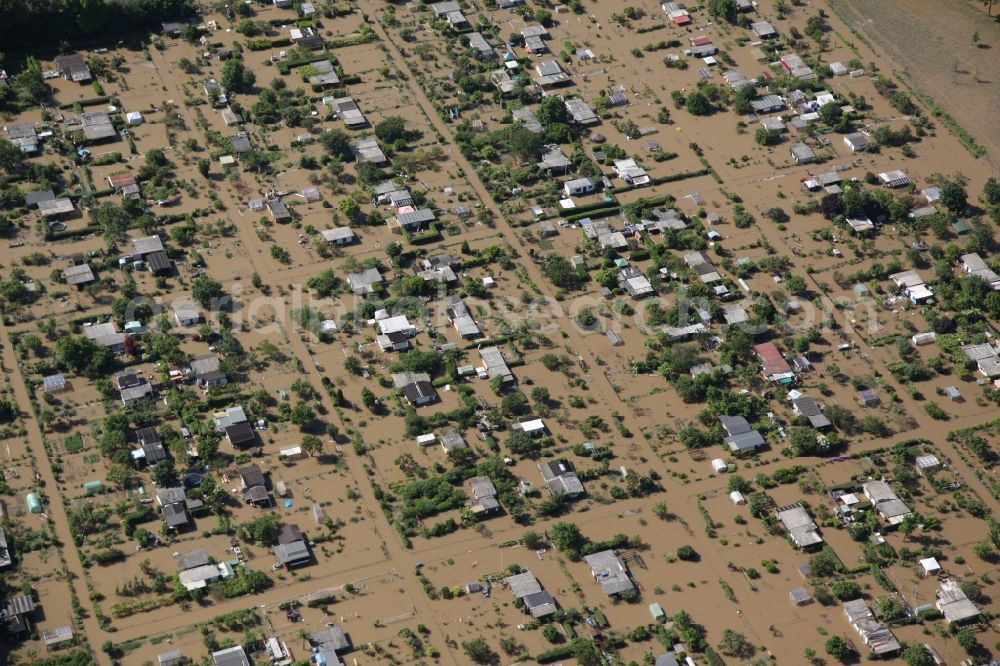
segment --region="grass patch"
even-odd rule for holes
[[[73,454],[82,452],[84,448],[84,443],[82,434],[78,433],[74,433],[74,434],[66,438],[64,442],[64,447],[68,453]]]

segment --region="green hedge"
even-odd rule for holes
[[[541,664],[550,663],[562,659],[570,658],[573,654],[573,649],[572,645],[563,645],[540,653],[535,656],[535,661]]]
[[[569,222],[575,222],[586,218],[597,219],[610,216],[619,213],[621,209],[617,204],[613,206],[597,209],[590,212],[576,213],[565,216],[565,220]]]
[[[67,103],[59,106],[60,110],[68,110],[74,108],[75,104],[79,104],[83,107],[107,104],[111,100],[110,96],[102,96],[98,97],[87,99],[76,102]]]
[[[288,75],[293,69],[311,64],[319,61],[329,59],[336,67],[337,63],[336,59],[326,53],[296,60],[280,61],[274,65],[282,75]]]

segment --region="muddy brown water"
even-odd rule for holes
[[[398,639],[400,629],[426,624],[443,663],[466,663],[461,649],[446,646],[483,635],[496,650],[501,637],[513,636],[533,654],[549,647],[539,633],[517,629],[525,620],[507,591],[430,601],[412,574],[419,561],[435,587],[464,585],[516,563],[533,571],[564,607],[601,607],[617,632],[650,622],[647,605],[656,600],[669,614],[685,608],[704,626],[713,645],[731,627],[784,663],[801,663],[805,647],[821,648],[828,635],[840,634],[859,644],[837,607],[791,607],[788,590],[806,584],[794,567],[806,559],[780,538],[763,536],[763,527],[724,493],[725,476],[712,476],[708,460],[727,455],[718,444],[693,457],[656,428],[694,421],[704,406],[682,404],[658,377],[632,377],[630,360],[642,355],[646,330],[627,320],[620,325],[625,346],[612,348],[600,332],[582,334],[570,325],[550,334],[557,352],[569,355],[587,388],[572,387],[564,375],[545,372],[537,359],[547,350],[530,351],[515,372],[525,386],[545,386],[560,404],[546,420],[560,440],[557,450],[586,470],[595,465],[569,451],[585,439],[578,426],[586,416],[621,414],[634,436],[627,443],[613,431],[591,439],[616,445],[612,467],[660,471],[666,493],[605,504],[617,479],[588,482],[589,495],[568,514],[592,540],[637,533],[648,544],[630,566],[644,599],[635,605],[609,603],[583,563],[498,545],[519,538],[525,530],[504,516],[439,539],[415,538],[413,550],[406,550],[375,504],[364,466],[370,463],[380,484],[405,480],[394,460],[409,452],[426,468],[445,460],[440,447],[419,451],[396,417],[377,419],[364,412],[347,412],[374,451],[361,460],[344,447],[344,465],[333,468],[308,459],[286,468],[276,461],[278,449],[296,442],[299,433],[278,427],[268,432],[261,464],[289,486],[293,507],[276,509],[283,518],[317,534],[307,508],[317,501],[344,524],[336,539],[318,547],[316,567],[275,575],[276,587],[252,600],[214,601],[203,608],[170,607],[116,621],[117,634],[104,634],[90,619],[85,631],[95,647],[108,637],[129,647],[124,663],[142,663],[175,646],[192,656],[207,654],[196,626],[221,613],[259,606],[267,634],[281,638],[299,659],[307,653],[297,632],[337,621],[358,647],[348,660],[373,664],[365,644],[376,641],[405,663],[418,661]],[[861,267],[830,255],[831,244],[808,236],[826,224],[816,218],[797,219],[783,230],[763,219],[762,210],[806,199],[798,184],[813,168],[791,165],[786,144],[772,150],[756,147],[751,134],[735,134],[735,116],[720,114],[702,120],[674,110],[675,124],[659,127],[654,137],[678,158],[648,165],[654,177],[700,168],[689,142],[699,143],[710,163],[759,220],[747,231],[720,224],[725,246],[736,256],[762,257],[761,238],[793,259],[796,274],[812,266],[819,280],[831,284],[833,271],[851,272]],[[278,226],[262,241],[245,201],[271,185],[297,191],[313,182],[308,171],[297,168],[298,151],[284,155],[273,181],[243,172],[237,181],[212,181],[226,209],[203,219],[232,221],[236,235],[213,239],[201,250],[217,280],[245,283],[255,270],[277,291],[328,268],[341,272],[348,258],[380,257],[394,237],[386,228],[361,228],[362,243],[326,261],[298,241],[299,228]],[[572,66],[585,99],[614,83],[626,83],[634,104],[617,112],[641,125],[652,124],[658,104],[670,105],[669,90],[695,85],[695,72],[663,71],[660,51],[636,61],[628,52],[635,41],[627,30],[609,23],[614,5],[595,5],[596,23],[562,13],[555,37],[593,48],[600,62]],[[365,83],[350,90],[374,121],[394,114],[425,130],[424,142],[449,133],[413,80],[383,79],[379,67],[404,68],[403,59],[390,43],[337,50],[347,72],[362,74]],[[143,109],[201,94],[197,79],[219,74],[215,63],[199,77],[181,76],[175,62],[196,53],[193,46],[172,42],[149,63],[135,62],[120,93],[125,107]],[[239,337],[250,348],[267,339],[304,362],[308,377],[318,388],[319,364],[355,403],[372,380],[358,380],[343,373],[344,344],[370,343],[370,330],[339,338],[332,346],[304,339],[298,332],[257,329],[256,323]],[[849,176],[905,166],[920,185],[935,171],[967,173],[974,193],[987,175],[942,129],[916,146],[916,160],[888,152],[852,166]],[[226,539],[200,535],[215,522],[209,517],[171,546],[130,554],[124,563],[77,573],[76,592],[85,601],[88,580],[115,602],[114,589],[136,575],[141,559],[172,573],[173,552],[202,545],[220,559],[226,556]],[[970,552],[984,532],[983,523],[953,509],[927,487],[915,502],[922,514],[941,516],[948,574],[970,578],[991,571]],[[855,407],[855,391],[829,380],[831,363],[850,375],[886,374],[885,364],[896,359],[891,346],[839,354],[832,336],[816,347],[824,356],[801,388],[818,398],[820,381],[830,386],[820,403]],[[473,167],[446,141],[444,161],[412,182],[440,206],[490,200],[478,179],[466,180]],[[901,387],[896,387],[918,428],[893,437],[928,436],[955,460],[943,437],[949,429],[986,419],[991,410],[974,400],[944,406],[955,418],[947,423],[931,421]],[[45,598],[44,630],[69,622],[69,588],[56,579],[53,553],[42,551],[24,559],[25,573],[42,578],[36,585]],[[732,205],[712,178],[703,177],[622,195],[626,203],[646,194],[672,194],[687,215],[699,209],[686,195],[697,190],[706,198],[706,209],[731,218]],[[93,456],[92,437],[84,453],[64,455],[66,497],[81,502],[81,481],[107,474],[106,464]],[[338,588],[338,601],[327,611],[308,609],[301,624],[287,622],[278,602],[327,587]],[[506,241],[526,253],[523,235],[501,224],[495,231],[476,225],[434,247],[451,248],[466,238],[475,248]],[[61,325],[78,316],[74,305],[94,314],[107,311],[109,302],[72,292],[67,305],[44,300],[31,310],[37,315],[53,313]],[[304,226],[332,227],[334,206],[348,191],[321,187],[332,210],[318,203],[296,206]],[[173,212],[209,206],[208,192],[190,157],[171,152],[181,177],[198,183],[200,197],[182,197]],[[92,383],[77,378],[64,400],[92,418],[105,415]],[[888,573],[908,598],[932,600],[934,587],[908,567],[895,567]],[[475,280],[490,273],[499,281],[495,293],[515,302],[528,286],[518,274],[489,267],[471,272]],[[866,95],[877,118],[895,115],[864,78],[833,81],[835,89]],[[133,131],[141,152],[168,145],[160,116],[150,112],[149,123]],[[747,477],[792,464],[777,447],[738,467]],[[286,389],[297,376],[286,367],[273,366],[250,375],[251,385]],[[866,264],[906,245],[906,237],[889,230],[864,248]],[[932,642],[951,663],[963,659],[954,641],[922,635],[917,627],[898,630],[899,639]],[[878,335],[904,331],[903,320],[927,327],[918,310],[880,311],[885,327]],[[828,541],[847,563],[856,562],[861,550],[842,530],[823,528]],[[762,68],[718,26],[705,29],[728,47],[745,73]],[[859,471],[855,463],[819,466],[824,483],[840,483]],[[295,134],[287,128],[268,132],[250,125],[254,138],[286,148]],[[247,62],[263,85],[278,73],[264,63],[269,53],[247,53]],[[562,229],[551,245],[561,254],[575,253],[580,229]],[[824,501],[791,485],[771,492],[777,502]],[[540,485],[536,461],[518,460],[512,473]],[[52,247],[59,254],[98,248],[104,242],[93,238]],[[641,661],[646,650],[659,651],[655,640],[626,646],[621,657]],[[193,108],[179,108],[189,127],[177,139],[202,138]],[[57,81],[57,99],[72,102],[91,91]],[[670,561],[678,546],[690,544],[702,555],[698,563]],[[526,274],[550,300],[553,290],[532,263],[525,260]],[[679,519],[664,524],[652,515],[651,505],[663,499]],[[851,52],[834,37],[824,61],[849,60]],[[291,266],[278,265],[268,254],[272,240],[289,250]],[[631,152],[638,147],[605,122],[599,131]],[[717,539],[707,539],[698,503],[720,524]],[[268,569],[272,558],[266,548],[250,547],[253,568]],[[782,292],[769,275],[748,279],[752,290]],[[995,505],[962,462],[954,468],[995,509]],[[849,164],[852,158],[836,141],[827,151],[833,164]],[[497,331],[507,314],[499,309],[482,318],[487,332]],[[184,294],[190,283],[186,267],[164,296]],[[11,484],[20,505],[32,482],[28,473]],[[729,562],[763,572],[754,588]],[[930,400],[943,385],[950,380],[940,376],[920,387]],[[339,33],[359,28],[361,16],[333,21]],[[886,442],[857,436],[851,450],[872,449]],[[9,252],[12,261],[42,246],[31,236],[27,247]],[[484,382],[475,381],[476,394],[488,403],[497,401]],[[454,409],[455,394],[442,392],[443,401],[430,411]],[[228,134],[217,114],[202,107],[212,127]],[[258,509],[235,509],[233,523],[258,515]],[[570,394],[589,399],[583,410],[566,406]],[[18,469],[31,469],[23,450],[13,447]],[[93,168],[95,184],[121,167]],[[47,280],[51,266],[27,269],[36,280]],[[861,577],[870,597],[882,592],[873,578]],[[772,391],[779,416],[789,417],[781,394]],[[47,469],[39,442],[30,438],[33,456]],[[803,9],[778,28],[805,23]],[[393,358],[378,355],[375,366],[383,374]],[[872,410],[892,422],[898,415],[885,406]],[[775,560],[779,574],[764,573],[763,560]],[[988,646],[997,638],[991,629],[979,637]],[[45,433],[58,447],[67,433]],[[979,389],[966,381],[960,388],[971,397]],[[435,65],[427,69],[439,78],[449,69]],[[533,529],[548,530],[555,520],[541,520]],[[203,352],[203,344],[185,343],[186,351]],[[500,13],[512,32],[520,22]],[[142,276],[143,290],[154,290],[153,280]],[[371,2],[362,4],[372,17],[380,15]],[[889,535],[890,543],[901,549],[901,535]],[[863,346],[879,336],[858,334]],[[65,522],[53,515],[61,539]],[[263,17],[292,15],[269,9]],[[287,317],[291,304],[274,306]],[[17,519],[33,520],[21,507]],[[473,432],[465,438],[481,450]],[[320,155],[316,145],[301,154]],[[85,421],[72,427],[90,433]],[[118,496],[90,500],[113,503]],[[831,295],[851,292],[834,286]]]

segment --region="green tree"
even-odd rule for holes
[[[91,211],[91,217],[96,224],[101,230],[103,236],[107,239],[112,241],[122,237],[129,226],[130,218],[127,212],[123,207],[110,203],[105,202]]]
[[[725,654],[743,659],[748,659],[753,656],[755,649],[753,645],[747,640],[745,636],[728,628],[724,630],[723,635],[718,647]]]
[[[982,651],[983,647],[979,642],[974,633],[967,629],[963,629],[954,637],[958,640],[958,644],[969,654],[974,655]]]
[[[528,530],[530,531],[525,532],[521,539],[522,545],[531,550],[538,550],[545,544],[545,540],[543,536],[537,532]]]
[[[213,306],[213,302],[217,302],[225,293],[221,283],[214,279],[204,275],[195,279],[192,288],[192,297],[204,307],[209,308]]]
[[[575,638],[571,644],[573,657],[579,666],[600,666],[604,663],[602,654],[593,640],[582,638]]]
[[[68,336],[60,339],[55,346],[55,360],[61,369],[88,376],[96,376],[102,373],[104,369],[112,360],[110,350],[83,336]]]
[[[727,490],[730,492],[737,491],[741,493],[746,493],[750,491],[752,487],[752,484],[742,476],[738,474],[730,474],[727,483]]]
[[[320,438],[313,435],[304,435],[302,442],[302,450],[312,457],[322,453],[323,447],[323,442]]]
[[[289,419],[292,423],[302,428],[306,427],[315,420],[315,413],[308,403],[300,402],[292,407]]]
[[[569,113],[564,102],[560,96],[553,95],[545,97],[539,105],[536,111],[536,117],[543,126],[547,127],[558,124],[568,124],[570,121]]]
[[[388,144],[392,144],[399,140],[407,138],[406,123],[405,119],[400,116],[389,116],[377,124],[374,129],[376,137],[381,141]]]
[[[361,395],[362,397],[362,401],[366,408],[373,412],[375,412],[379,405],[377,397],[371,389],[367,387],[363,387]]]
[[[735,23],[738,15],[738,8],[736,0],[709,0],[708,5],[708,10],[711,15],[727,21],[731,23]]]
[[[350,148],[350,139],[346,133],[338,129],[334,129],[325,132],[319,136],[319,142],[330,156],[343,161],[351,158],[352,154]]]
[[[559,522],[552,525],[550,532],[550,537],[553,544],[560,551],[570,554],[576,554],[577,558],[579,552],[586,543],[586,539],[583,535],[578,525],[574,523],[564,522]]]
[[[842,636],[832,636],[825,642],[825,649],[827,653],[835,659],[845,664],[852,659],[854,655],[854,651],[850,644]]]
[[[991,206],[1000,205],[1000,181],[995,176],[991,176],[986,181],[983,188],[983,198],[986,203]]]
[[[538,134],[532,132],[519,123],[507,127],[503,131],[503,137],[512,154],[521,159],[536,159],[540,154],[542,148],[545,142],[545,138]]]
[[[197,161],[197,168],[199,172],[206,180],[209,176],[211,161],[206,158],[202,158]]]
[[[241,92],[248,91],[254,84],[256,80],[255,76],[252,70],[246,69],[242,61],[236,58],[229,58],[222,67],[221,83],[226,90],[230,92]]]
[[[23,155],[18,147],[11,143],[9,140],[0,138],[0,168],[9,173],[17,171],[22,164],[23,160]]]
[[[950,178],[948,179],[942,179],[940,186],[940,202],[953,213],[961,213],[966,210],[968,203],[968,197],[963,178]]]
[[[504,443],[512,453],[519,455],[530,455],[540,450],[541,446],[540,442],[521,430],[512,433],[507,438]]]
[[[905,646],[901,653],[901,657],[908,666],[934,666],[934,660],[928,651],[920,643],[912,643]]]
[[[853,581],[836,581],[830,585],[830,590],[836,598],[842,601],[847,601],[859,598],[862,594],[862,590],[860,585]]]
[[[807,291],[807,284],[804,278],[800,276],[791,276],[786,282],[786,287],[789,292],[793,294],[800,295]]]
[[[781,131],[770,129],[763,127],[759,127],[755,133],[755,141],[762,146],[771,146],[779,144],[781,141]]]
[[[565,257],[555,254],[551,254],[546,256],[543,262],[542,270],[546,277],[558,288],[568,290],[575,290],[580,284],[580,278],[576,270]]]
[[[166,459],[159,462],[154,465],[151,471],[151,479],[157,486],[164,487],[169,487],[173,485],[177,482],[177,476],[175,470],[173,460]]]
[[[714,109],[707,96],[700,91],[696,90],[687,96],[685,103],[686,110],[693,115],[700,116],[710,115]]]
[[[493,662],[497,659],[497,655],[490,647],[483,637],[477,637],[467,642],[463,642],[462,646],[465,653],[475,664],[489,664]]]
[[[360,206],[354,199],[346,198],[339,202],[338,207],[339,209],[349,221],[353,222],[357,221],[362,212]]]
[[[819,109],[818,113],[822,121],[829,126],[834,126],[839,123],[842,115],[842,111],[840,105],[836,103],[829,103],[824,105]]]

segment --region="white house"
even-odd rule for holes
[[[595,190],[595,183],[589,178],[584,177],[571,180],[564,183],[563,191],[566,197],[582,195],[590,193]]]

